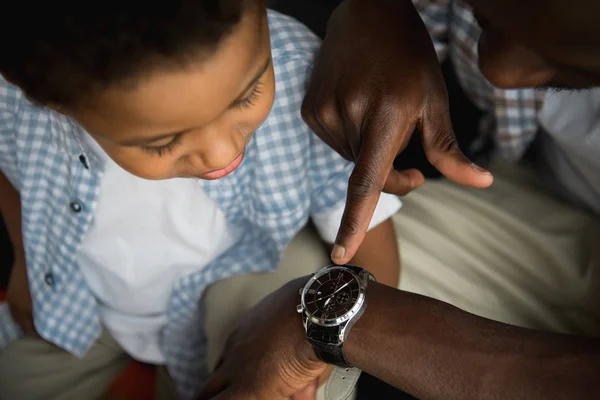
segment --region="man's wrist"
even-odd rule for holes
[[[360,368],[361,361],[365,355],[364,343],[370,330],[377,326],[377,321],[378,317],[377,308],[381,307],[382,302],[380,299],[384,298],[386,290],[397,290],[376,282],[370,282],[366,293],[368,302],[365,311],[352,327],[345,340],[343,346],[344,355],[350,364]],[[304,327],[302,325],[302,316],[296,313],[296,318],[294,322],[294,332],[301,332],[302,338],[297,344],[296,353],[300,355],[301,359],[310,364],[319,363],[324,363],[316,354],[312,344],[308,341]],[[290,282],[287,285],[289,292],[295,295],[296,304],[300,301],[301,295],[298,294],[311,277],[303,277]]]
[[[355,323],[345,339],[343,347],[345,356],[349,363],[361,369],[362,361],[366,355],[365,350],[368,345],[368,336],[369,332],[377,329],[377,321],[379,313],[376,310],[382,305],[380,300],[385,295],[381,292],[388,290],[396,290],[377,282],[370,282],[366,292],[367,306],[363,314]]]

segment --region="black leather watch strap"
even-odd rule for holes
[[[307,330],[307,339],[312,345],[317,357],[325,363],[339,366],[343,368],[353,368],[346,359],[343,350],[343,345],[339,340],[339,327],[311,327],[309,326]]]
[[[367,304],[367,300],[363,297],[359,310],[354,310],[353,315],[336,326],[325,326],[314,323],[310,320],[310,316],[304,308],[304,297],[298,311],[304,313],[306,333],[308,341],[311,343],[318,358],[326,363],[336,365],[345,368],[353,368],[344,356],[343,345],[344,338],[341,337],[341,331],[347,334],[356,320],[362,315]],[[315,277],[311,278],[313,280],[328,273],[332,270],[342,271],[345,269],[350,271],[344,272],[355,275],[353,279],[347,280],[344,287],[350,284],[355,279],[359,280],[359,285],[365,289],[368,284],[368,280],[374,279],[372,275],[362,268],[354,265],[347,265],[341,266],[335,265],[331,265],[320,270]],[[305,295],[304,291],[300,291],[303,297]],[[338,292],[329,295],[330,298]]]

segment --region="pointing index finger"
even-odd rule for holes
[[[393,166],[393,160],[397,151],[393,142],[385,140],[387,135],[370,134],[366,136],[364,141],[355,167],[350,178],[345,209],[342,218],[339,230],[331,256],[334,263],[339,264],[345,264],[350,261],[363,241],[387,178]]]

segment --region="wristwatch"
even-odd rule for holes
[[[335,365],[345,368],[351,368],[343,352],[343,345],[353,324],[360,318],[367,306],[366,291],[370,281],[375,281],[375,277],[365,269],[357,266],[349,265],[332,265],[325,267],[314,274],[300,291],[301,302],[297,307],[297,312],[302,314],[307,340],[311,343],[318,358],[326,363]]]

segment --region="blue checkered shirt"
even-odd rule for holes
[[[440,61],[450,57],[462,87],[477,107],[486,113],[481,122],[480,133],[492,137],[501,156],[509,160],[516,160],[522,157],[538,132],[538,111],[542,109],[545,91],[537,89],[524,89],[506,90],[493,87],[481,73],[478,66],[477,42],[481,34],[481,30],[473,14],[471,7],[462,0],[412,0],[431,34]]]
[[[242,239],[232,248],[200,271],[182,278],[174,285],[168,313],[168,322],[161,339],[168,369],[177,383],[183,398],[192,398],[207,375],[206,356],[206,339],[203,332],[202,292],[211,283],[235,274],[268,271],[275,269],[286,246],[312,215],[337,207],[344,199],[352,166],[322,142],[302,121],[300,111],[308,76],[319,41],[302,25],[277,13],[269,12],[272,52],[276,81],[275,101],[269,117],[257,131],[247,149],[244,162],[233,174],[216,181],[202,181],[205,191],[218,205],[230,222],[243,230]],[[77,356],[84,356],[102,332],[96,301],[78,268],[77,252],[93,217],[103,173],[103,163],[81,138],[84,132],[73,120],[45,108],[39,108],[27,100],[18,88],[0,80],[0,168],[20,194],[22,207],[22,231],[34,311],[35,326],[42,337]],[[0,313],[0,347],[21,335],[5,307]]]

